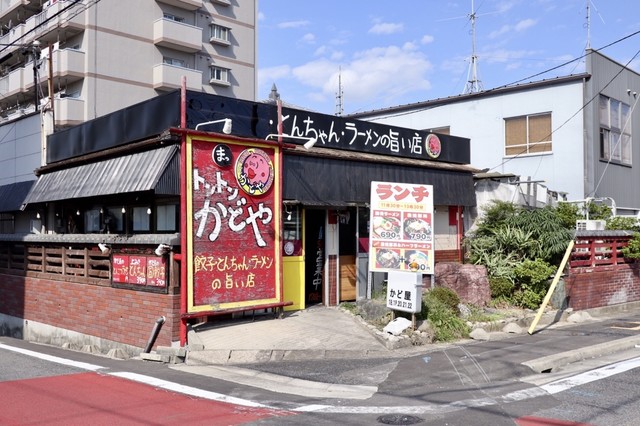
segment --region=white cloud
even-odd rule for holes
[[[523,31],[535,25],[537,21],[533,19],[526,19],[517,23],[514,28],[517,32]]]
[[[316,39],[314,34],[310,33],[306,33],[302,38],[301,41],[308,44],[315,44]]]
[[[277,27],[281,29],[298,28],[308,26],[310,22],[305,20],[301,20],[297,21],[290,21],[282,22],[277,25]]]
[[[407,93],[416,92],[425,92],[432,87],[426,76],[433,67],[421,52],[417,50],[413,44],[408,43],[401,47],[394,46],[374,48],[358,52],[353,56],[350,62],[335,61],[324,58],[309,62],[292,70],[293,76],[303,84],[313,89],[308,95],[317,101],[319,99],[327,100],[334,98],[338,87],[338,77],[341,67],[341,78],[346,102],[388,104],[393,103]]]
[[[533,19],[526,19],[520,21],[516,24],[512,26],[510,25],[504,25],[500,28],[489,33],[488,38],[490,39],[494,39],[514,31],[517,32],[521,32],[528,29],[535,25],[537,21]]]
[[[421,40],[421,44],[425,45],[428,44],[432,43],[434,41],[434,37],[430,35],[424,35]]]
[[[290,78],[291,74],[291,69],[289,65],[282,65],[274,67],[266,68],[259,68],[258,73],[258,85],[261,86],[271,85],[272,83],[276,82],[280,79]]]
[[[368,32],[374,34],[392,34],[397,33],[403,31],[404,27],[402,23],[376,23],[370,28]]]

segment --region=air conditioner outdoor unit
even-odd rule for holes
[[[606,220],[576,220],[576,230],[605,230],[606,226]]]

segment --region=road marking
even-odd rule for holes
[[[558,380],[541,386],[539,386],[550,394],[558,393],[567,390],[571,388],[605,378],[631,370],[640,366],[640,357],[638,357],[602,367],[600,368],[581,373],[574,376]]]
[[[60,364],[78,368],[91,371],[95,371],[106,368],[105,367],[88,363],[71,360],[50,355],[44,354],[29,350],[10,346],[0,343],[0,349],[4,349],[36,358]]]
[[[263,404],[214,392],[175,383],[149,376],[128,372],[113,372],[107,374],[114,376],[160,388],[174,392],[211,400],[250,407],[263,408],[275,408]]]

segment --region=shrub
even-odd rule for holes
[[[629,241],[627,246],[621,249],[623,256],[628,259],[640,259],[640,233],[635,232],[633,236]]]
[[[469,336],[469,328],[465,321],[458,317],[455,311],[451,309],[448,305],[433,295],[430,291],[423,299],[423,310],[434,331],[434,339],[438,341],[449,341]]]
[[[640,231],[640,227],[636,218],[634,217],[627,217],[617,216],[611,218],[607,220],[606,225],[606,230],[630,230],[636,232]]]
[[[429,291],[428,295],[440,301],[450,308],[454,313],[458,314],[458,306],[460,303],[460,299],[456,292],[450,288],[444,287],[435,287]]]
[[[492,298],[506,299],[510,298],[513,292],[515,287],[513,282],[507,278],[503,277],[490,277],[489,280],[490,289]]]
[[[546,262],[537,258],[536,260],[526,260],[516,266],[514,271],[518,285],[522,288],[529,288],[536,292],[545,292],[547,288],[547,283],[551,275],[556,270]]]
[[[542,301],[544,296],[542,296],[537,292],[525,286],[523,289],[518,290],[513,294],[512,299],[513,303],[518,306],[525,308],[532,309],[537,309]]]

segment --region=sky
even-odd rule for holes
[[[640,72],[640,0],[437,0],[258,0],[258,87],[257,100],[267,99],[274,83],[285,103],[326,114],[335,114],[339,111],[337,95],[342,86],[342,113],[347,114],[384,108],[458,95],[464,92],[473,74],[469,72],[473,47],[472,29],[475,27],[475,50],[478,82],[485,89],[584,72],[584,55],[587,44],[620,63]],[[470,19],[474,10],[475,26]],[[587,21],[587,3],[590,17]]]

